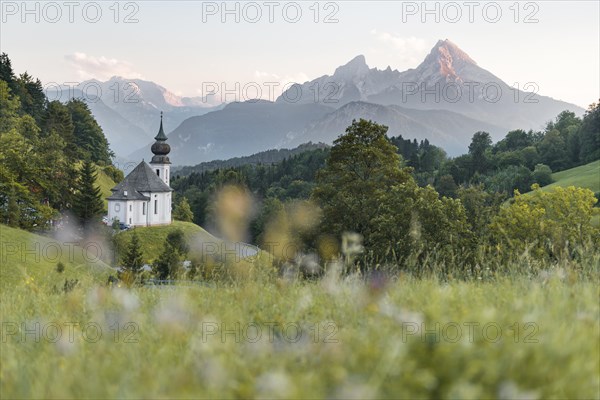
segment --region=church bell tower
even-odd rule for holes
[[[170,161],[168,155],[170,152],[170,145],[166,143],[167,137],[164,132],[163,127],[163,113],[161,112],[160,130],[155,138],[156,142],[151,146],[151,150],[154,155],[151,160],[150,165],[159,178],[170,187]]]

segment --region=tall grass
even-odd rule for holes
[[[22,282],[0,292],[0,313],[2,325],[2,350],[0,358],[1,398],[247,398],[251,397],[294,398],[599,398],[600,394],[600,329],[597,276],[598,253],[577,260],[549,262],[532,267],[526,258],[500,272],[493,263],[482,263],[480,276],[458,280],[436,271],[435,260],[429,258],[433,270],[418,277],[409,272],[363,276],[357,273],[341,276],[331,267],[320,280],[311,281],[280,278],[270,272],[218,279],[212,287],[108,287],[98,283],[93,275],[81,277],[80,284],[68,292],[53,290],[55,274],[40,282]],[[40,323],[38,339],[33,327]],[[56,325],[63,331],[57,340]],[[68,326],[72,326],[73,340],[69,336]]]

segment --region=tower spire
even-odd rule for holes
[[[166,141],[167,139],[167,137],[164,132],[163,127],[163,113],[161,110],[161,115],[160,113],[161,118],[159,131],[156,137],[155,136],[155,140],[160,141]]]
[[[161,119],[159,131],[155,138],[156,142],[152,145],[151,150],[154,155],[151,163],[155,163],[170,164],[168,155],[170,152],[170,147],[168,143],[166,143],[167,139],[168,139],[164,132],[163,125],[163,114],[161,110]]]

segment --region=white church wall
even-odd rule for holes
[[[151,212],[150,217],[150,224],[171,224],[171,193],[166,193],[154,193],[151,195],[150,208],[149,206]]]
[[[118,219],[121,222],[126,222],[126,212],[127,206],[125,201],[110,201],[108,208],[108,219],[110,224],[114,219]]]
[[[172,195],[170,192],[162,193],[151,193],[145,192],[144,195],[150,198],[150,201],[137,200],[127,201],[123,200],[119,201],[115,200],[110,201],[108,207],[108,216],[110,224],[115,218],[128,225],[135,226],[163,225],[172,223],[171,208],[171,199]]]
[[[147,211],[145,216],[144,213],[144,209],[146,201],[141,200],[137,200],[132,203],[132,213],[131,218],[132,222],[131,225],[136,226],[147,226]]]

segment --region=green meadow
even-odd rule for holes
[[[573,186],[587,188],[596,193],[600,191],[600,160],[597,160],[588,164],[551,174],[554,181],[552,184],[546,186],[541,190],[550,190],[556,187],[564,187]]]
[[[332,264],[321,279],[314,281],[279,277],[268,267],[256,262],[246,265],[258,272],[235,280],[183,286],[145,287],[107,286],[105,265],[86,266],[84,258],[65,259],[66,271],[57,273],[54,260],[20,262],[19,256],[3,252],[0,304],[2,350],[0,358],[1,398],[338,398],[503,398],[507,399],[598,398],[600,387],[600,329],[597,276],[600,253],[592,248],[582,260],[514,266],[513,273],[496,273],[491,264],[481,266],[483,272],[476,278],[456,280],[433,273],[417,278],[410,274],[361,276],[357,274],[340,275]],[[2,243],[44,241],[41,237],[1,225]],[[80,282],[71,289],[63,289],[63,280],[76,278]]]

